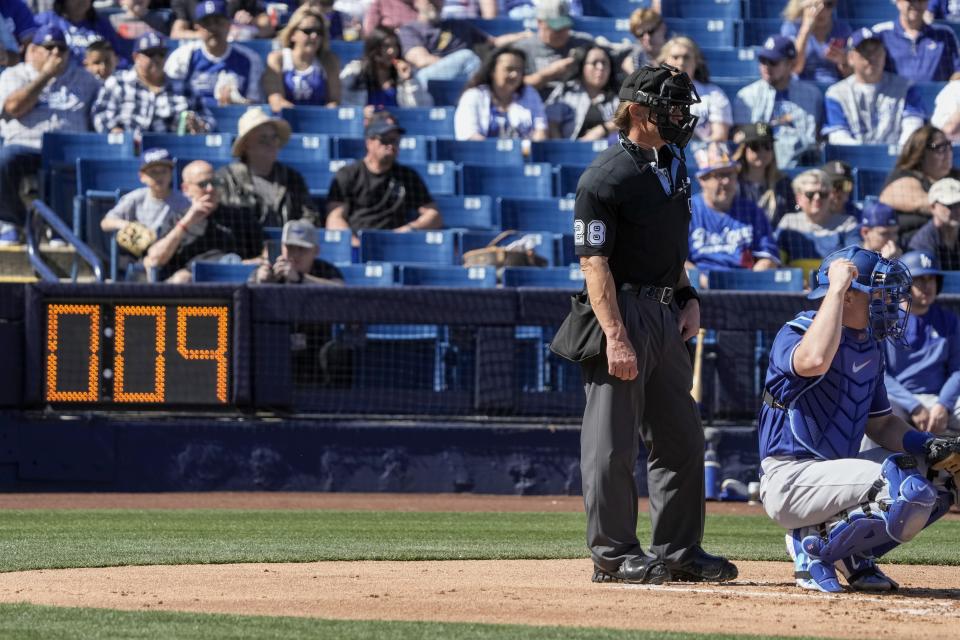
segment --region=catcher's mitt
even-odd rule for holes
[[[925,445],[926,453],[926,458],[932,469],[937,470],[945,470],[953,475],[955,485],[960,487],[960,438],[939,436],[929,439]]]
[[[156,240],[156,234],[153,230],[138,222],[128,222],[116,235],[116,240],[118,245],[136,257],[141,257],[152,243]]]

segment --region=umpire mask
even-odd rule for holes
[[[657,126],[658,133],[663,140],[680,148],[686,147],[692,137],[700,117],[690,114],[690,105],[702,102],[688,75],[667,64],[662,64],[658,67],[645,66],[629,75],[625,80],[619,92],[619,99],[635,102],[650,109],[649,121]]]

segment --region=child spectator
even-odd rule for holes
[[[899,258],[902,253],[898,244],[899,227],[897,223],[896,213],[892,208],[877,201],[872,201],[865,204],[861,217],[861,225],[860,232],[863,248],[880,253],[886,258],[890,259]]]
[[[108,41],[103,39],[93,41],[88,45],[84,60],[84,66],[87,71],[102,81],[106,81],[115,72],[117,65],[117,57],[112,47]]]

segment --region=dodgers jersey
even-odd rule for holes
[[[892,413],[884,382],[884,355],[880,344],[864,330],[843,328],[838,350],[827,373],[818,377],[802,377],[793,369],[793,355],[804,334],[811,324],[817,312],[807,311],[799,314],[782,328],[773,342],[764,388],[787,410],[772,407],[765,403],[761,406],[758,421],[761,459],[771,456],[785,456],[800,459],[816,458],[828,460],[857,457],[868,419]]]
[[[960,395],[960,317],[935,302],[924,315],[919,316],[912,314],[908,316],[904,334],[906,346],[886,343],[887,376],[885,380],[891,400],[910,413],[921,404],[913,394],[936,394],[939,402],[950,410],[955,406]]]
[[[726,270],[742,268],[751,268],[757,259],[766,258],[779,263],[779,252],[765,215],[753,202],[739,196],[735,199],[729,212],[722,212],[707,205],[701,192],[691,198],[692,212],[688,242],[689,258],[699,269],[712,270]]]
[[[202,42],[194,41],[176,48],[169,56],[164,66],[164,72],[172,80],[177,91],[193,99],[200,99],[209,107],[218,106],[215,91],[218,82],[235,82],[239,93],[244,97],[255,103],[263,102],[260,82],[263,71],[263,63],[253,51],[241,45],[230,44],[222,57],[216,58],[207,52]]]

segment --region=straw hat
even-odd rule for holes
[[[265,124],[273,124],[280,138],[281,147],[287,144],[291,135],[291,127],[285,120],[268,115],[263,109],[256,107],[247,110],[238,120],[238,134],[232,146],[232,156],[240,157],[248,135],[255,129]]]

